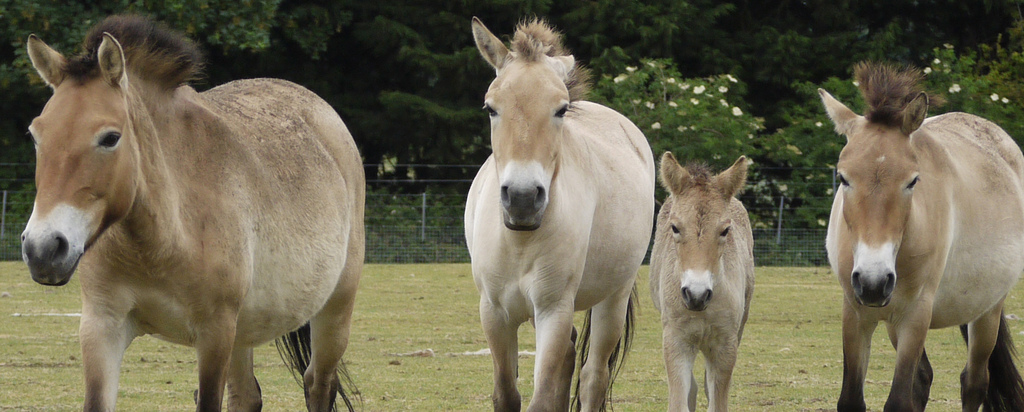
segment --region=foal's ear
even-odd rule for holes
[[[112,87],[121,87],[127,84],[126,73],[125,68],[126,64],[122,47],[120,44],[111,34],[104,32],[103,34],[104,38],[97,50],[97,58],[102,78]]]
[[[563,82],[568,82],[570,74],[575,67],[575,59],[571,54],[566,56],[548,56],[547,59],[549,66],[553,68]]]
[[[860,116],[855,113],[842,103],[837,100],[833,96],[823,89],[819,88],[818,91],[824,106],[829,117],[834,124],[836,132],[849,138],[849,133],[852,132],[854,124]]]
[[[672,153],[667,151],[662,155],[660,170],[661,183],[664,188],[674,195],[680,195],[691,183],[692,178],[688,171],[680,165]]]
[[[927,111],[929,103],[929,98],[925,92],[920,92],[915,98],[908,103],[902,113],[903,118],[901,126],[901,132],[908,136],[919,128],[927,116]]]
[[[723,197],[728,198],[734,197],[742,191],[745,185],[749,163],[745,156],[740,156],[729,169],[724,171],[715,177],[716,182],[722,193]]]
[[[27,51],[31,62],[36,71],[46,84],[55,89],[64,79],[65,75],[63,70],[67,60],[58,52],[50,47],[35,35],[31,34],[28,38],[27,43]]]
[[[492,34],[477,17],[472,17],[472,30],[475,42],[482,56],[496,71],[500,71],[505,64],[509,51],[502,41]]]

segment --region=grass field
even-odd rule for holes
[[[490,357],[457,355],[486,348],[477,313],[478,298],[468,264],[445,265],[367,265],[358,297],[350,346],[345,359],[361,394],[363,411],[476,411],[490,409],[491,367]],[[758,268],[755,296],[734,376],[730,404],[733,411],[833,411],[841,380],[840,290],[831,272],[820,268]],[[0,373],[0,410],[35,411],[68,411],[82,408],[83,390],[77,316],[38,316],[80,312],[78,278],[60,289],[35,285],[21,262],[0,262]],[[128,349],[122,368],[118,409],[127,411],[186,410],[193,408],[192,393],[197,384],[195,354],[191,349],[142,336]],[[660,344],[660,322],[647,294],[647,267],[640,273],[640,309],[636,341],[613,393],[615,411],[660,411],[666,408],[667,389]],[[927,349],[936,374],[928,410],[959,410],[959,373],[965,361],[965,348],[955,328],[930,332]],[[256,369],[267,411],[303,410],[302,392],[280,360],[271,343],[256,349]],[[894,353],[881,327],[875,337],[866,393],[869,410],[880,410],[890,385]],[[533,356],[520,358],[520,389],[526,403],[532,394]],[[1024,314],[1023,297],[1018,287],[1008,300],[1007,314]],[[521,350],[533,350],[533,330],[527,323],[520,331]],[[431,348],[434,357],[397,356]],[[1011,320],[1010,328],[1021,342],[1022,324]],[[698,402],[707,405],[702,392]]]

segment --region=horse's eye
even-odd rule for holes
[[[489,116],[493,117],[497,116],[497,112],[488,104],[483,105],[483,109],[487,112]]]
[[[729,233],[731,226],[727,226],[721,231],[720,236],[722,237],[726,237]]]
[[[839,174],[837,175],[841,185],[844,186],[849,186],[849,183],[842,174]]]
[[[564,118],[565,115],[568,109],[568,104],[565,104],[567,105],[563,105],[555,114],[555,117],[560,118]]]
[[[102,137],[98,143],[99,146],[105,148],[112,148],[117,145],[121,137],[121,134],[116,132],[109,132]]]
[[[920,180],[919,176],[915,176],[913,180],[907,185],[906,189],[908,190],[912,190],[919,181]]]
[[[673,233],[673,234],[678,235],[680,232],[677,226],[673,224],[672,226],[671,224],[671,229]]]

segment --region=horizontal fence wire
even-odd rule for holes
[[[365,220],[366,230],[366,263],[458,263],[469,262],[469,255],[465,242],[463,222],[466,195],[432,194],[383,194],[371,193],[367,195]],[[802,229],[773,226],[757,228],[753,230],[755,263],[760,266],[819,266],[828,265],[824,247],[825,229]],[[6,199],[0,211],[0,261],[21,260],[20,236],[30,215],[34,193],[23,191],[3,191]],[[827,217],[828,210],[820,210],[813,212]]]

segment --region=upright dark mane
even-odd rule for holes
[[[529,21],[525,21],[519,24],[513,36],[511,47],[512,51],[516,53],[518,59],[526,61],[538,61],[541,56],[566,56],[571,54],[562,43],[561,34],[554,30],[548,23],[543,20],[535,18]],[[570,69],[566,83],[571,101],[575,101],[583,99],[589,90],[590,72],[577,62],[571,71]]]
[[[115,15],[105,19],[90,30],[83,43],[83,51],[68,60],[65,70],[68,76],[79,81],[86,80],[98,75],[97,51],[103,39],[103,32],[110,33],[121,45],[124,51],[128,71],[141,78],[158,84],[169,89],[182,85],[198,77],[203,63],[202,55],[194,43],[183,35],[172,30],[145,17],[133,15]]]
[[[902,121],[902,113],[908,103],[925,90],[921,85],[924,75],[919,69],[906,66],[898,66],[890,64],[866,62],[861,62],[854,67],[854,75],[868,108],[864,116],[871,122],[890,126],[899,127]]]
[[[692,185],[705,187],[711,184],[712,179],[715,175],[709,166],[705,163],[688,163],[685,167],[692,180]]]

